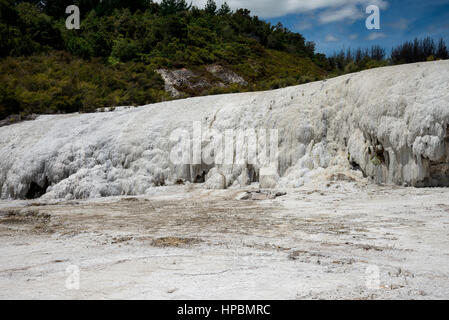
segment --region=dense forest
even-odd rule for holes
[[[249,10],[243,9],[232,11],[226,3],[219,8],[213,0],[209,0],[204,8],[198,8],[183,0],[164,0],[159,4],[149,0],[112,0],[106,1],[76,0],[47,1],[43,0],[0,0],[0,120],[14,114],[26,115],[37,113],[90,112],[103,108],[124,105],[141,105],[170,99],[160,75],[154,71],[160,68],[171,69],[187,68],[201,73],[207,65],[220,64],[242,76],[248,84],[214,88],[189,93],[196,95],[273,89],[322,79],[349,72],[391,64],[449,58],[443,39],[436,45],[425,40],[404,44],[394,49],[391,58],[386,58],[385,50],[376,46],[370,49],[345,52],[329,57],[315,52],[315,45],[299,34],[290,31],[280,24],[272,25],[252,15]],[[65,28],[66,7],[73,4],[79,6],[81,13],[81,27],[78,31]]]

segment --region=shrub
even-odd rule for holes
[[[114,41],[111,56],[123,62],[126,62],[134,59],[138,56],[139,50],[139,46],[137,42],[133,40],[129,39],[122,39]]]

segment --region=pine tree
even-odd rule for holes
[[[207,0],[207,2],[205,6],[205,11],[210,14],[213,15],[215,15],[217,11],[217,5],[215,1],[213,0]]]
[[[371,47],[371,53],[370,55],[371,59],[378,61],[381,61],[385,59],[386,52],[385,51],[382,47],[378,45],[375,45]]]
[[[222,15],[227,15],[232,13],[232,11],[230,7],[227,3],[228,2],[224,2],[218,11],[218,14],[224,16]]]
[[[422,44],[423,58],[426,59],[435,55],[435,44],[432,38],[428,37],[427,37],[422,40]]]
[[[440,38],[437,51],[436,54],[436,58],[439,59],[449,59],[449,53],[444,40],[442,39],[444,38]]]
[[[186,11],[190,9],[192,5],[188,5],[186,1],[184,0],[162,0],[161,4],[160,5],[160,11],[163,15],[167,15],[174,14],[181,11]]]

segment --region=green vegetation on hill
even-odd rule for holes
[[[393,59],[385,59],[385,52],[376,50],[344,53],[328,58],[324,55],[315,53],[314,43],[306,41],[302,35],[290,31],[279,24],[274,26],[251,15],[247,9],[240,9],[234,12],[226,5],[219,7],[211,0],[201,9],[190,5],[184,0],[164,0],[159,4],[149,0],[64,0],[57,1],[42,0],[0,0],[0,120],[13,114],[28,115],[34,113],[90,112],[100,108],[124,105],[140,105],[171,99],[164,89],[163,79],[154,71],[160,68],[171,69],[186,68],[206,76],[205,66],[219,64],[235,72],[248,82],[247,86],[237,85],[209,88],[205,90],[189,90],[188,95],[198,95],[274,89],[393,63],[409,62],[409,43],[393,51]],[[65,27],[66,7],[75,3],[81,9],[81,30],[69,30]],[[444,42],[433,48],[433,58],[442,58],[447,52]],[[420,59],[430,59],[427,48]]]
[[[279,25],[273,26],[251,15],[248,10],[243,9],[232,12],[226,4],[219,9],[213,1],[209,1],[204,9],[193,8],[183,0],[165,0],[160,4],[145,0],[126,1],[114,0],[100,2],[87,0],[51,1],[22,1],[0,0],[0,119],[12,114],[80,112],[89,112],[98,108],[122,105],[139,105],[169,99],[160,76],[153,71],[159,68],[175,69],[182,68],[200,70],[211,64],[220,64],[236,72],[248,82],[248,86],[233,86],[189,93],[194,95],[271,89],[321,79],[326,76],[329,66],[324,55],[316,54],[313,43]],[[81,30],[69,30],[65,28],[66,6],[76,3],[81,11]]]
[[[0,117],[18,113],[24,115],[35,113],[61,113],[82,111],[89,112],[106,107],[130,105],[141,105],[160,101],[168,97],[164,90],[164,81],[151,68],[140,62],[130,62],[109,66],[103,63],[97,58],[87,62],[79,58],[75,58],[66,52],[57,51],[44,55],[38,55],[27,57],[7,57],[0,64],[1,83],[0,90],[0,101],[4,102],[0,105]]]

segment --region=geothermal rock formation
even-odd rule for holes
[[[155,104],[137,108],[118,108],[115,112],[41,116],[34,120],[0,128],[0,178],[1,198],[34,198],[42,195],[46,198],[86,198],[116,195],[134,195],[151,193],[154,187],[168,184],[206,182],[205,187],[241,186],[258,181],[261,170],[273,173],[269,180],[277,179],[279,187],[299,187],[314,177],[314,173],[333,168],[344,170],[358,169],[375,182],[419,186],[449,186],[449,61],[438,61],[370,70],[333,79],[274,91],[202,97]],[[271,150],[268,161],[249,161],[251,150],[259,152]],[[227,132],[234,143],[223,143],[225,151],[220,152],[220,142]],[[201,138],[194,134],[200,122]],[[242,132],[255,134],[255,139],[245,136]],[[201,146],[200,157],[194,155]],[[173,161],[173,157],[187,161]],[[187,149],[191,154],[185,155]]]

